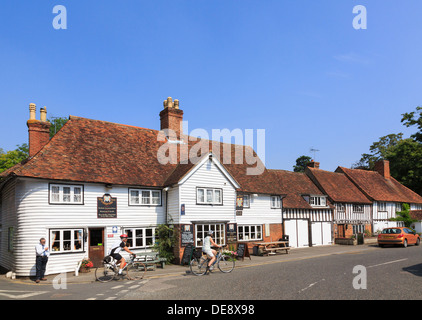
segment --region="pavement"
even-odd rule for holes
[[[308,259],[336,254],[351,253],[359,251],[373,250],[377,245],[376,243],[367,241],[364,245],[332,245],[301,248],[292,248],[288,254],[284,253],[278,253],[274,255],[264,256],[256,256],[246,257],[242,260],[236,260],[236,268],[257,267],[261,265],[283,262],[284,261],[294,261]],[[145,275],[144,279],[150,279],[167,277],[184,275],[191,272],[188,265],[178,265],[170,264],[162,268],[158,266],[153,270],[148,270]],[[95,268],[92,268],[90,272],[86,273],[80,273],[76,277],[73,271],[66,274],[66,280],[68,284],[75,283],[92,283],[96,282],[95,275]],[[32,277],[18,277],[14,280],[6,278],[5,275],[0,275],[0,282],[6,281],[23,284],[30,284],[37,285]],[[53,281],[57,281],[58,274],[45,275],[46,281],[41,281],[40,284],[53,284]]]

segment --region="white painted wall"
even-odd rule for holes
[[[178,211],[180,214],[180,206],[185,203],[185,215],[179,217],[180,224],[189,224],[193,221],[213,221],[215,220],[236,222],[235,209],[236,192],[235,188],[229,180],[217,166],[211,161],[206,161],[184,182],[179,185],[179,197],[180,201]],[[223,204],[221,205],[197,204],[197,187],[219,188],[223,190]]]
[[[128,187],[122,186],[115,186],[111,189],[107,189],[101,184],[84,184],[84,205],[52,205],[48,203],[48,181],[32,179],[19,179],[16,185],[16,213],[18,225],[15,235],[15,251],[13,255],[15,259],[14,269],[18,276],[35,275],[35,246],[41,237],[46,238],[49,248],[49,229],[81,228],[98,227],[105,228],[104,239],[105,255],[112,244],[117,238],[117,234],[112,238],[108,238],[113,226],[119,226],[119,232],[125,228],[132,227],[143,227],[154,226],[165,222],[165,192],[162,193],[162,206],[128,206]],[[73,271],[80,260],[88,254],[88,246],[85,242],[85,253],[51,253],[47,267],[46,274]],[[97,219],[97,197],[101,197],[106,192],[117,198],[117,219]]]
[[[236,221],[239,225],[243,225],[272,224],[282,224],[282,207],[276,209],[271,207],[271,195],[257,194],[256,195],[250,194],[250,208],[243,208],[242,216],[236,216]]]

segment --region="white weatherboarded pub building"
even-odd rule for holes
[[[217,244],[272,240],[281,238],[282,200],[270,174],[251,148],[205,140],[201,141],[203,148],[194,149],[198,161],[179,161],[196,146],[180,129],[183,115],[178,102],[168,97],[160,114],[161,131],[71,116],[65,125],[50,140],[49,133],[50,124],[46,120],[46,110],[41,108],[41,120],[36,120],[34,103],[30,105],[30,118],[28,122],[30,155],[28,159],[0,174],[0,266],[13,271],[19,276],[35,275],[35,246],[43,236],[51,253],[45,274],[72,272],[83,258],[89,258],[97,265],[107,253],[111,245],[123,233],[128,233],[131,251],[150,251],[155,242],[154,232],[157,225],[168,223],[182,231],[187,230],[194,234],[191,240],[195,247],[201,247],[203,239],[209,229],[215,230]],[[166,164],[159,163],[157,154],[164,145],[169,142],[178,149],[177,158]],[[235,151],[248,152],[257,157],[254,165],[233,163]],[[185,243],[179,238],[179,245],[175,249],[176,262],[180,261]],[[261,174],[248,176],[247,169],[261,166]],[[172,129],[176,134],[175,141],[165,135],[163,129]],[[222,152],[224,146],[229,147],[229,155]],[[235,202],[243,199],[243,204],[239,209]]]

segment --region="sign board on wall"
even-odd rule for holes
[[[105,194],[101,197],[97,197],[97,218],[117,218],[117,198],[113,198],[110,194]]]

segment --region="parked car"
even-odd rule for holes
[[[383,229],[381,233],[378,236],[378,244],[381,248],[385,245],[400,245],[406,248],[408,244],[420,245],[420,236],[413,230],[409,228],[405,227],[397,227],[395,228],[387,228]]]

